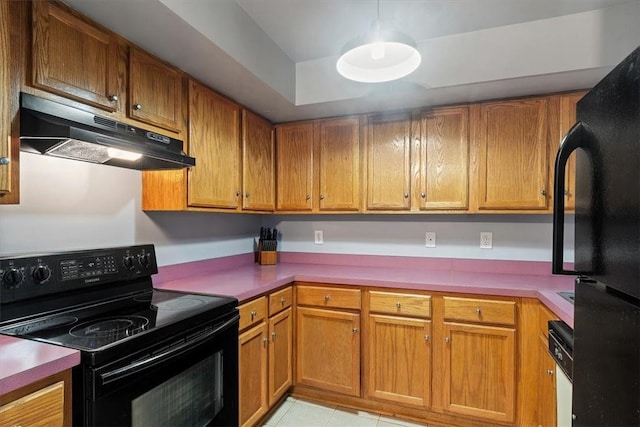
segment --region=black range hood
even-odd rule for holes
[[[195,166],[195,159],[186,155],[183,151],[183,142],[174,138],[95,115],[89,112],[24,93],[20,93],[20,130],[21,150],[23,151],[95,163],[140,170],[178,169]]]

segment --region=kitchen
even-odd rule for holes
[[[144,199],[139,172],[20,153],[20,204],[3,206],[0,211],[0,249],[2,254],[55,251],[154,243],[161,266],[251,253],[260,226],[276,227],[284,235],[278,246],[281,252],[369,255],[550,262],[551,215],[494,215],[482,214],[402,215],[376,215],[367,216],[348,214],[326,216],[314,215],[244,215],[224,213],[143,211]],[[638,36],[636,26],[624,24],[637,22],[637,2],[601,12],[589,12],[582,18],[588,21],[599,13],[605,13],[607,20],[616,18],[613,35],[629,42],[607,45],[606,54],[613,58],[602,58],[600,64],[578,75],[566,86],[539,78],[520,92],[508,92],[508,84],[501,82],[487,83],[483,93],[479,88],[478,100],[551,93],[590,87],[606,73],[599,69],[613,66],[637,45]],[[236,99],[268,116],[268,99],[252,99],[272,89],[259,87],[250,93],[239,92]],[[300,93],[300,104],[313,104],[313,97],[335,95],[336,90],[318,85],[318,93]],[[493,250],[480,249],[478,243],[480,232],[493,231]],[[436,232],[436,248],[424,248],[424,232]],[[298,118],[325,117],[332,114],[323,111],[321,105],[311,113],[302,112]],[[514,59],[504,58],[525,68],[536,62],[537,57],[525,61],[514,52]],[[279,123],[294,120],[285,111],[281,117],[274,114],[272,121]],[[313,240],[315,230],[323,230],[324,244],[316,245]],[[185,68],[189,63],[188,57],[169,61]],[[569,222],[566,248],[572,247],[572,227]],[[414,105],[391,105],[396,109],[426,105],[421,99]],[[504,78],[513,78],[520,70],[513,70],[513,75],[506,74],[504,65],[499,69]],[[380,111],[374,97],[369,108],[361,112]],[[491,80],[479,69],[474,71],[476,78]],[[585,38],[577,31],[573,41]],[[209,86],[217,90],[223,87],[212,82]],[[165,61],[172,58],[153,51]],[[181,25],[173,14],[172,25]],[[146,47],[142,40],[135,40],[138,45]],[[564,19],[578,19],[582,16],[569,16]],[[79,4],[69,4],[82,12]],[[158,16],[167,12],[156,8]],[[118,28],[117,32],[134,41]],[[278,87],[272,76],[270,85]],[[454,103],[446,100],[435,105]],[[574,253],[565,255],[570,262]],[[287,94],[292,88],[280,89]],[[216,64],[206,64],[212,70]],[[540,21],[547,26],[553,22]],[[559,64],[556,73],[565,65]],[[172,49],[173,55],[181,49]]]

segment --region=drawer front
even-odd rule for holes
[[[370,304],[370,311],[374,312],[427,318],[431,318],[431,296],[412,294],[372,291],[369,292]]]
[[[56,383],[0,407],[0,424],[3,426],[28,426],[37,427],[41,426],[54,427],[63,425],[64,417],[64,382],[61,381]]]
[[[293,301],[293,291],[292,286],[284,289],[274,292],[269,296],[269,316],[272,316],[285,309],[291,306]]]
[[[299,285],[297,289],[297,304],[304,305],[360,310],[361,306],[361,293],[359,289],[351,289],[327,287]]]
[[[515,302],[509,301],[490,300],[466,298],[444,297],[444,314],[445,320],[464,321],[478,323],[484,323],[510,325],[515,325]]]
[[[257,299],[244,304],[239,307],[240,321],[239,330],[243,330],[253,325],[263,321],[267,316],[267,312],[266,297],[261,297]]]

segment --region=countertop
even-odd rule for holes
[[[537,298],[562,320],[573,327],[573,305],[558,295],[558,291],[574,291],[573,277],[548,275],[548,263],[470,260],[418,259],[399,257],[389,257],[313,254],[280,254],[281,263],[275,265],[261,266],[253,263],[253,253],[162,267],[158,275],[154,276],[154,287],[185,292],[233,296],[243,302],[295,281],[394,288],[487,295],[494,295]],[[80,363],[80,352],[62,347],[0,335],[0,395],[77,365]]]

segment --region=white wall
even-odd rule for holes
[[[433,257],[543,261],[551,261],[552,228],[550,215],[389,215],[352,216],[348,215],[299,216],[271,216],[263,220],[263,225],[277,228],[282,234],[281,250],[320,253],[341,253]],[[573,262],[574,217],[567,216],[565,247],[565,261]],[[480,231],[493,231],[493,249],[479,249]],[[427,231],[436,232],[436,248],[425,248],[425,235]],[[323,230],[324,244],[314,245],[314,230]]]
[[[137,171],[37,155],[23,152],[21,156],[21,204],[0,206],[0,255],[106,247],[147,243],[155,243],[159,265],[165,265],[251,252],[253,248],[253,236],[259,232],[260,218],[252,215],[218,214],[187,212],[157,212],[145,213],[141,211],[141,172]]]

